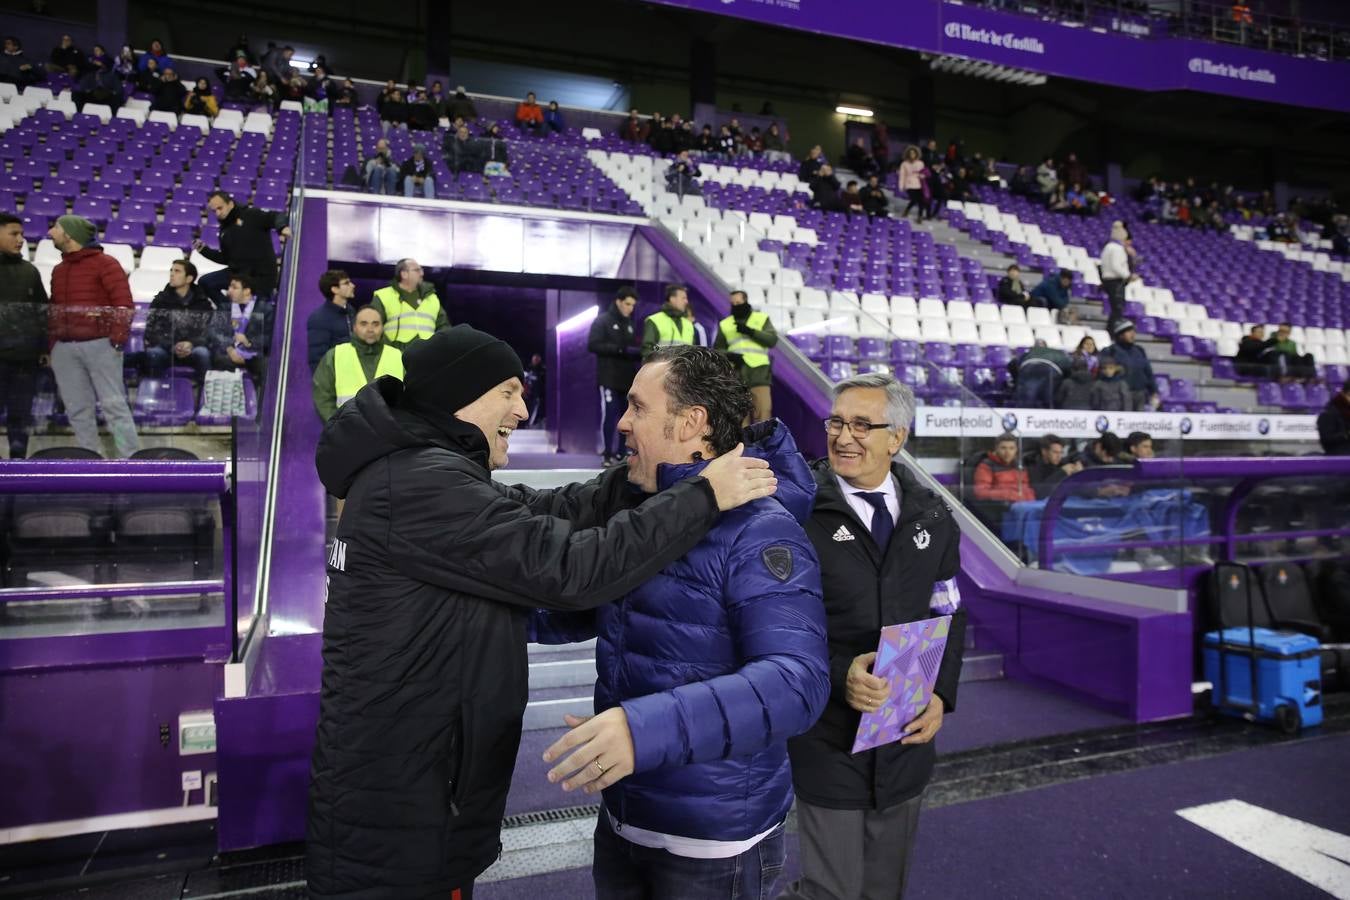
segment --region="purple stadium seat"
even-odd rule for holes
[[[857,353],[853,339],[842,335],[828,335],[823,342],[823,351],[827,358],[834,360],[853,360],[857,358]]]
[[[1281,406],[1281,396],[1279,385],[1269,382],[1262,382],[1257,385],[1257,391],[1258,403],[1265,406]]]
[[[923,345],[924,358],[936,365],[952,365],[955,359],[955,350],[951,344],[939,342],[928,342]]]
[[[85,217],[101,228],[105,227],[112,215],[110,201],[84,197],[79,197],[74,200],[73,209],[74,214]]]
[[[109,223],[103,238],[103,243],[127,244],[139,250],[146,242],[146,230],[144,224],[117,220]]]
[[[885,339],[864,337],[859,339],[857,343],[857,352],[859,360],[882,361],[888,359],[888,343]]]
[[[790,342],[795,346],[805,355],[813,359],[823,355],[819,336],[811,333],[788,334]]]
[[[1214,357],[1212,360],[1212,374],[1215,379],[1227,379],[1234,380],[1238,377],[1236,372],[1234,359],[1227,357]]]
[[[831,382],[837,383],[853,376],[855,372],[853,365],[848,362],[840,360],[831,360],[826,367],[826,375]]]
[[[53,219],[65,214],[67,210],[66,198],[60,195],[48,194],[45,190],[29,197],[25,204],[25,212],[37,216],[43,216]]]
[[[193,417],[195,411],[194,390],[190,379],[176,377],[143,379],[138,388],[133,413],[134,420],[140,425],[178,427],[187,424]]]
[[[21,217],[24,223],[23,232],[25,239],[30,242],[36,242],[46,237],[52,223],[46,217],[24,212]]]
[[[1307,398],[1303,385],[1296,383],[1281,385],[1280,392],[1280,404],[1288,408],[1304,408],[1307,404]]]

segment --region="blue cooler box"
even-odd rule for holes
[[[1288,731],[1321,724],[1322,716],[1319,644],[1313,637],[1297,633],[1260,628],[1236,627],[1205,634],[1203,650],[1205,677],[1213,686],[1214,703],[1223,713],[1240,716],[1251,714],[1260,721],[1277,723]],[[1251,666],[1254,654],[1257,669],[1256,698],[1252,697]],[[1223,644],[1223,673],[1220,672],[1220,640]]]

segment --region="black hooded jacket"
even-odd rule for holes
[[[272,212],[237,203],[226,218],[219,225],[219,251],[206,246],[200,251],[206,258],[229,267],[232,272],[246,274],[252,281],[254,293],[261,296],[271,295],[276,290],[277,278],[276,254],[270,234],[273,230],[280,231],[288,225],[286,212]]]
[[[447,416],[436,422],[400,408],[403,382],[384,376],[364,388],[326,425],[316,454],[319,473],[327,492],[347,500],[328,562],[319,725],[311,769],[306,865],[310,896],[373,899],[445,897],[483,872],[499,855],[499,835],[527,699],[527,622],[531,609],[578,610],[598,607],[631,591],[697,544],[718,517],[709,482],[698,476],[645,500],[626,485],[626,467],[616,467],[590,482],[547,492],[497,485],[489,478],[487,442],[477,428]]]

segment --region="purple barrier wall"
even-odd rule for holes
[[[1193,90],[1297,106],[1350,111],[1350,64],[1322,61],[1193,40],[1161,37],[1145,40],[939,0],[910,0],[902,5],[880,0],[794,0],[728,3],[723,0],[647,0],[655,3],[753,20],[764,23],[934,53],[949,54],[1066,77],[1146,91]]]

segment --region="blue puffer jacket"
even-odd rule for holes
[[[818,559],[800,523],[809,519],[815,494],[815,481],[785,426],[775,422],[755,427],[745,454],[769,460],[779,481],[776,496],[728,511],[692,551],[619,601],[588,614],[535,616],[535,632],[541,642],[560,643],[597,635],[596,713],[621,704],[625,710],[637,758],[634,773],[603,792],[606,809],[621,823],[656,832],[706,840],[744,840],[782,823],[794,799],[785,741],[810,729],[824,709],[830,690],[825,623]],[[707,463],[660,467],[661,490],[698,473]]]

